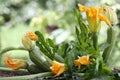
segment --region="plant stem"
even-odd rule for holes
[[[27,50],[25,48],[21,47],[16,48],[14,47],[8,47],[4,49],[0,52],[0,55],[2,55],[2,54],[12,50]]]
[[[113,28],[108,28],[107,33],[107,43],[110,45],[106,48],[105,49],[102,56],[105,63],[106,61],[107,63],[108,58],[111,53],[115,43],[115,32]]]
[[[9,68],[1,67],[0,66],[0,71],[13,72],[29,72],[25,69],[15,70]]]
[[[8,77],[6,77],[0,78],[0,80],[25,80],[32,79],[45,77],[54,75],[51,73],[53,72],[45,72],[43,73],[34,74],[30,75],[20,76]]]
[[[96,51],[98,48],[98,33],[96,32],[92,32],[93,45],[93,46],[95,49]]]

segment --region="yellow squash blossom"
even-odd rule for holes
[[[65,64],[57,62],[58,61],[52,61],[52,66],[50,68],[55,75],[56,76],[58,76],[64,72],[66,68]]]
[[[31,32],[27,32],[22,39],[22,42],[25,48],[29,50],[29,49],[33,48],[32,40],[37,41],[38,39],[38,37],[35,33]]]
[[[78,6],[81,12],[86,12],[87,17],[89,25],[90,25],[90,30],[93,32],[98,32],[101,26],[101,21],[107,22],[105,23],[109,25],[110,26],[111,26],[110,22],[106,17],[102,15],[103,8],[97,7],[99,8],[93,7],[89,7],[91,8],[81,5],[82,4],[78,4]]]
[[[79,67],[82,65],[86,65],[90,63],[90,59],[88,55],[87,56],[83,56],[73,62]]]
[[[11,55],[9,53],[6,58],[4,60],[5,63],[7,67],[8,67],[15,70],[25,68],[27,67],[27,65],[26,61],[25,61],[21,59],[13,59],[9,56]]]

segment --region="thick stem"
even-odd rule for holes
[[[113,28],[108,28],[107,33],[107,43],[110,45],[106,48],[105,49],[103,52],[103,55],[102,55],[104,62],[107,62],[108,58],[111,53],[115,43],[115,32]]]
[[[98,48],[98,33],[97,32],[93,32],[92,35],[93,42],[93,46],[95,49],[96,51]]]
[[[54,75],[51,73],[53,72],[45,72],[43,73],[35,74],[22,76],[18,76],[10,77],[6,77],[0,78],[0,80],[25,80],[32,79],[45,77]]]
[[[21,47],[16,48],[14,47],[10,47],[3,49],[0,53],[1,56],[2,54],[12,50],[27,50],[25,48]]]
[[[29,72],[25,69],[15,70],[9,68],[1,67],[0,66],[0,71],[11,72],[24,72],[28,73]]]

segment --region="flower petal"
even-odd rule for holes
[[[27,32],[26,35],[27,36],[32,40],[37,41],[38,39],[38,37],[35,33],[31,32]]]
[[[58,61],[52,61],[52,66],[50,68],[55,75],[56,76],[58,76],[64,72],[66,68],[65,65],[65,64],[57,62]]]
[[[107,22],[105,23],[109,25],[110,27],[111,25],[111,24],[109,20],[104,16],[100,14],[99,16],[98,14],[99,19],[102,21]]]
[[[15,69],[26,68],[27,67],[27,63],[23,60],[19,59],[13,59],[9,56],[11,55],[9,53],[6,58],[5,57],[4,61],[7,67],[12,68],[10,69],[14,69],[17,70]]]

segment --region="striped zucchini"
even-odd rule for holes
[[[41,52],[37,46],[36,46],[31,50],[29,50],[29,54],[30,58],[34,64],[38,65],[37,66],[45,71],[51,71],[50,68],[50,67],[52,64],[52,60],[50,59]]]
[[[44,72],[44,70],[39,68],[38,66],[34,64],[31,64],[27,66],[27,69],[29,73],[34,74]]]

